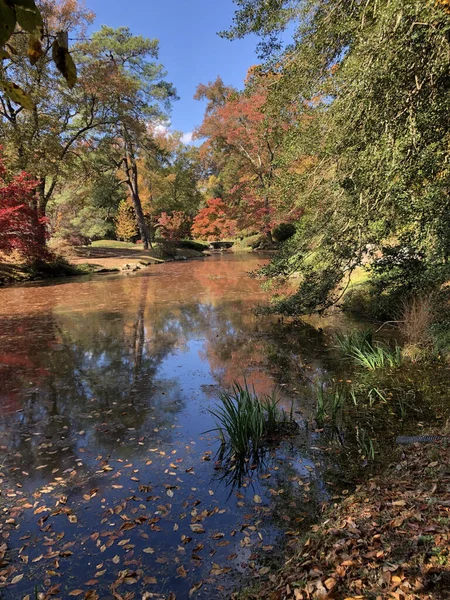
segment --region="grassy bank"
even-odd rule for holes
[[[8,285],[17,283],[62,277],[77,276],[89,274],[95,272],[95,268],[88,264],[82,264],[74,265],[61,258],[57,258],[49,262],[40,262],[29,264],[0,262],[0,285]]]
[[[0,285],[7,285],[29,281],[42,280],[59,277],[66,277],[108,272],[123,271],[129,272],[138,270],[153,264],[157,264],[172,260],[185,260],[204,256],[203,251],[206,247],[199,243],[188,241],[170,245],[154,244],[153,248],[146,250],[136,244],[111,240],[98,240],[89,246],[79,247],[73,247],[66,244],[54,246],[50,245],[50,249],[54,252],[55,258],[49,261],[41,261],[29,264],[18,261],[0,262]]]
[[[450,476],[448,468],[450,457],[450,441],[396,447],[392,464],[380,475],[359,486],[351,496],[329,506],[320,523],[312,528],[288,558],[282,568],[252,589],[233,595],[236,600],[254,600],[258,598],[303,600],[320,598],[353,599],[441,600],[450,596]]]

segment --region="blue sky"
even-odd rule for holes
[[[97,14],[94,29],[104,24],[113,27],[128,26],[133,33],[160,40],[160,61],[168,70],[168,79],[176,86],[180,100],[174,103],[172,115],[172,128],[188,134],[202,121],[204,107],[203,103],[193,100],[196,87],[199,83],[206,83],[213,80],[220,74],[225,83],[241,88],[247,71],[250,66],[259,63],[255,52],[257,41],[256,36],[250,36],[243,40],[229,41],[219,37],[216,32],[228,28],[232,21],[235,6],[232,0],[127,0],[86,0],[87,6]]]

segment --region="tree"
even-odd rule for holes
[[[280,197],[276,191],[277,167],[278,155],[283,143],[285,132],[293,120],[293,115],[299,111],[293,105],[277,111],[270,111],[267,106],[268,88],[275,76],[265,76],[257,69],[251,69],[243,93],[229,92],[228,96],[219,95],[219,101],[208,103],[203,124],[197,129],[196,136],[206,139],[202,148],[202,154],[208,160],[215,161],[224,176],[230,169],[232,175],[227,177],[232,182],[227,191],[230,199],[234,204],[241,204],[241,228],[248,228],[250,219],[253,225],[270,239],[273,226],[278,222],[289,219],[292,205],[283,206]],[[196,96],[202,98],[210,96],[214,99],[218,81],[208,86],[200,86]]]
[[[0,252],[8,255],[17,250],[27,260],[44,257],[43,248],[39,242],[44,233],[44,225],[45,221],[36,219],[36,212],[32,209],[35,196],[36,182],[29,174],[23,172],[6,181],[6,171],[2,155],[0,155]]]
[[[157,222],[161,237],[170,241],[176,241],[191,237],[190,234],[192,220],[182,211],[174,211],[171,215],[165,212],[162,213]]]
[[[152,214],[157,215],[166,212],[181,211],[192,217],[196,214],[203,198],[199,188],[199,182],[201,175],[201,169],[198,149],[183,143],[181,139],[182,134],[178,132],[157,131],[154,127],[152,131],[154,147],[146,149],[141,172],[142,187],[147,197],[146,205]]]
[[[129,200],[122,200],[119,205],[115,222],[116,226],[115,231],[118,238],[128,242],[135,239],[139,232],[137,226],[135,212]]]
[[[129,29],[125,27],[114,29],[103,26],[99,32],[93,34],[91,41],[82,44],[80,48],[86,55],[86,64],[93,69],[99,63],[104,66],[102,79],[94,78],[91,83],[101,101],[108,109],[112,118],[105,126],[104,131],[110,138],[111,144],[116,150],[117,166],[122,172],[132,200],[144,248],[148,248],[151,237],[142,206],[139,182],[139,153],[153,142],[147,128],[148,121],[162,119],[169,108],[171,99],[176,97],[174,87],[164,79],[166,74],[162,66],[155,61],[158,56],[158,41],[132,35]]]
[[[294,44],[277,62],[280,77],[269,101],[275,109],[300,99],[311,107],[315,119],[309,131],[313,161],[305,165],[298,193],[306,198],[305,211],[296,233],[273,264],[263,272],[276,280],[296,271],[301,274],[298,292],[278,304],[278,309],[289,314],[300,314],[327,308],[342,297],[352,272],[359,265],[372,261],[377,292],[385,296],[394,293],[391,312],[407,294],[415,294],[438,288],[449,276],[448,265],[450,233],[449,202],[450,174],[448,160],[450,98],[448,90],[450,24],[445,4],[425,1],[407,3],[397,0],[368,3],[310,0],[282,1],[238,0],[239,7],[231,36],[240,36],[251,31],[265,35],[278,32],[285,26],[287,18],[300,16]],[[304,139],[300,135],[282,150],[300,159],[304,154]],[[271,16],[263,22],[261,15]],[[290,175],[283,176],[287,185]],[[414,263],[418,270],[408,268]]]
[[[47,205],[65,174],[77,161],[77,145],[91,132],[108,119],[107,115],[99,105],[94,89],[86,89],[85,82],[88,73],[84,72],[82,79],[73,90],[69,90],[66,84],[61,81],[52,59],[53,40],[58,32],[72,30],[77,37],[84,37],[87,26],[92,22],[93,14],[85,9],[81,3],[73,0],[64,0],[57,2],[46,0],[41,7],[44,35],[42,49],[31,65],[27,58],[27,49],[34,39],[32,34],[17,35],[9,43],[9,56],[2,61],[1,73],[17,83],[33,102],[33,110],[26,110],[4,91],[0,91],[0,128],[9,168],[14,171],[26,170],[38,180],[38,199],[36,203],[37,218],[45,217]]]
[[[195,218],[191,230],[194,237],[199,239],[214,240],[226,239],[235,235],[236,229],[236,222],[227,215],[227,207],[221,198],[207,200],[206,205],[198,214]]]

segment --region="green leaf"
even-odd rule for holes
[[[18,24],[26,31],[40,38],[43,32],[43,22],[41,14],[39,10],[36,6],[34,0],[13,0]]]
[[[76,66],[67,48],[61,45],[60,42],[60,36],[58,34],[58,39],[53,43],[52,50],[52,54],[55,65],[60,72],[65,78],[69,87],[73,88],[76,82],[77,78]],[[61,39],[61,41],[64,45],[64,39]]]
[[[1,48],[0,49],[0,60],[2,60],[10,58],[10,56],[8,52],[5,49]]]
[[[34,109],[34,104],[30,96],[25,92],[16,84],[12,82],[4,80],[0,80],[0,89],[2,89],[11,100],[19,104],[24,108],[30,110]]]
[[[10,37],[14,31],[16,23],[16,16],[14,10],[8,6],[4,0],[0,0],[0,46],[2,46]]]

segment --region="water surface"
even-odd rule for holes
[[[220,445],[214,433],[204,433],[215,426],[208,409],[216,403],[219,390],[245,378],[261,393],[269,393],[277,384],[282,393],[288,360],[305,361],[305,369],[319,370],[323,362],[315,339],[301,358],[295,354],[291,341],[280,335],[277,319],[255,317],[254,308],[268,297],[247,274],[263,261],[255,257],[225,254],[202,260],[153,266],[137,274],[104,276],[0,290],[0,385],[3,513],[2,523],[5,557],[0,572],[3,598],[17,598],[41,592],[47,597],[114,598],[140,598],[146,593],[153,598],[224,598],[243,578],[266,576],[274,558],[312,519],[326,493],[307,443],[304,452],[298,451],[298,440],[268,451],[262,466],[257,469],[249,465],[241,479],[223,471],[216,455]]]

